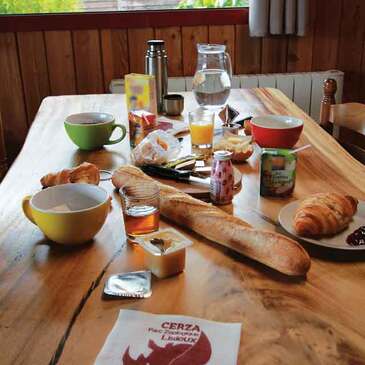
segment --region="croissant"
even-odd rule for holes
[[[317,193],[303,200],[300,204],[295,214],[293,224],[294,229],[298,235],[306,237],[315,237],[333,235],[341,231],[348,226],[357,210],[358,200],[352,196],[335,193]]]
[[[62,184],[71,183],[86,183],[91,184],[98,185],[100,180],[100,173],[98,168],[96,165],[89,163],[85,162],[80,165],[72,169],[65,169],[56,173],[51,173],[44,176],[40,180],[43,187],[49,187]]]
[[[72,169],[70,175],[70,179],[71,183],[86,183],[91,184],[98,185],[100,181],[100,172],[97,166],[93,164],[85,162],[84,163]]]

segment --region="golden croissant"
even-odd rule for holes
[[[335,193],[317,193],[303,200],[300,204],[295,214],[293,224],[296,233],[301,236],[313,237],[333,235],[341,231],[347,227],[357,210],[358,200],[352,196]]]
[[[41,178],[41,183],[43,187],[49,187],[62,184],[71,183],[86,183],[91,184],[98,185],[100,180],[100,173],[98,168],[96,165],[89,163],[85,162],[80,165],[74,168],[70,169],[65,169],[56,173],[52,173],[48,174]]]

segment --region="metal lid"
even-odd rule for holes
[[[165,41],[163,40],[148,40],[147,43],[149,45],[156,45],[154,46],[160,45],[164,45],[165,43]]]
[[[147,56],[151,56],[154,57],[160,55],[164,57],[166,57],[165,44],[164,40],[148,40],[147,42],[148,46],[147,51]]]
[[[214,159],[217,160],[222,161],[226,160],[230,160],[232,155],[232,152],[227,151],[223,150],[218,151],[214,152]]]

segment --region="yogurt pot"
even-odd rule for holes
[[[158,278],[165,278],[182,272],[185,268],[186,252],[186,248],[193,244],[190,240],[176,230],[171,228],[163,229],[156,232],[138,237],[135,241],[139,244],[143,251],[144,255],[145,266]]]

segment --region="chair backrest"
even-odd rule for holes
[[[365,137],[365,104],[355,103],[336,104],[335,100],[335,96],[337,89],[337,84],[335,79],[325,79],[323,86],[323,98],[321,102],[320,119],[320,124],[324,127],[328,127],[329,122],[338,127],[343,127],[364,135]]]
[[[352,154],[358,160],[365,164],[365,104],[355,103],[335,104],[335,95],[337,87],[335,79],[327,79],[324,83],[324,95],[321,103],[320,124],[336,138],[346,150]]]
[[[340,104],[332,105],[330,110],[329,121],[338,126],[347,128],[364,135],[365,137],[365,104],[357,103],[346,103],[344,104]]]
[[[0,182],[6,174],[6,173],[8,169],[7,160],[5,143],[4,130],[2,121],[1,117],[1,113],[0,116]]]

